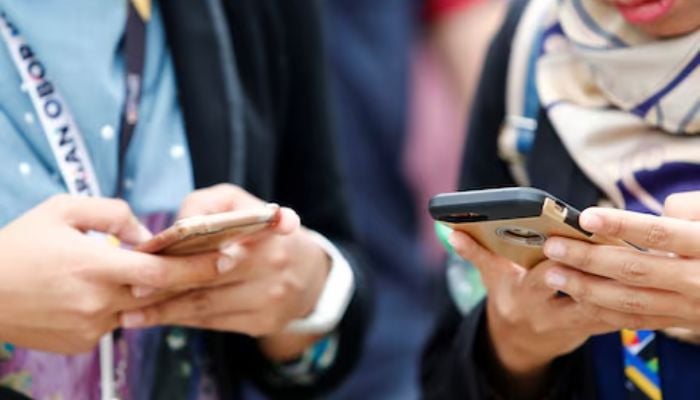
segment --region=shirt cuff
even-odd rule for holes
[[[348,261],[334,244],[317,232],[311,231],[311,237],[326,253],[331,261],[331,267],[325,284],[314,309],[310,315],[304,318],[291,321],[286,328],[286,332],[298,334],[325,334],[333,331],[342,319],[353,296],[355,287],[355,277]]]

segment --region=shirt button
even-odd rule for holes
[[[109,125],[104,125],[101,129],[100,131],[101,135],[104,140],[111,140],[114,138],[115,134],[115,130],[113,126]]]

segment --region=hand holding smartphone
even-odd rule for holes
[[[580,212],[547,192],[532,188],[510,188],[479,190],[440,194],[431,199],[429,209],[434,219],[454,229],[465,232],[486,248],[493,252],[509,259],[526,268],[531,268],[546,258],[542,247],[548,237],[559,236],[603,244],[630,246],[630,244],[621,240],[591,234],[580,227],[578,221]]]
[[[280,207],[273,204],[267,206],[208,215],[194,216],[177,221],[174,225],[158,234],[147,242],[136,247],[136,250],[149,253],[176,256],[183,256],[215,251],[219,250],[221,246],[227,242],[244,240],[275,225],[279,219]]]

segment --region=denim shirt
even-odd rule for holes
[[[93,162],[100,186],[105,195],[112,194],[117,183],[117,153],[120,119],[125,97],[125,67],[122,47],[127,7],[126,0],[59,0],[31,1],[0,0],[0,9],[18,29],[46,67],[47,75],[61,92],[82,134]],[[123,196],[154,230],[162,229],[176,211],[185,195],[193,190],[192,169],[182,115],[178,102],[174,67],[167,47],[164,29],[158,7],[155,3],[152,18],[147,27],[145,68],[138,123],[124,163]],[[0,41],[0,187],[0,227],[52,195],[66,191],[55,161],[36,113],[4,43]],[[97,352],[76,356],[63,356],[17,348],[6,342],[0,348],[0,384],[37,398],[81,400],[99,397],[99,360]],[[119,391],[123,399],[149,398],[154,382],[156,359],[168,345],[181,354],[183,348],[195,347],[195,340],[187,341],[187,333],[180,331],[125,331],[117,341],[116,352]],[[197,358],[183,361],[184,377],[201,382],[205,380],[197,369]],[[206,398],[199,386],[182,392],[182,398]]]

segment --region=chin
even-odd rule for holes
[[[646,33],[659,38],[669,38],[686,35],[696,31],[700,28],[700,23],[682,25],[670,19],[667,21],[650,24],[641,24],[637,26]]]

